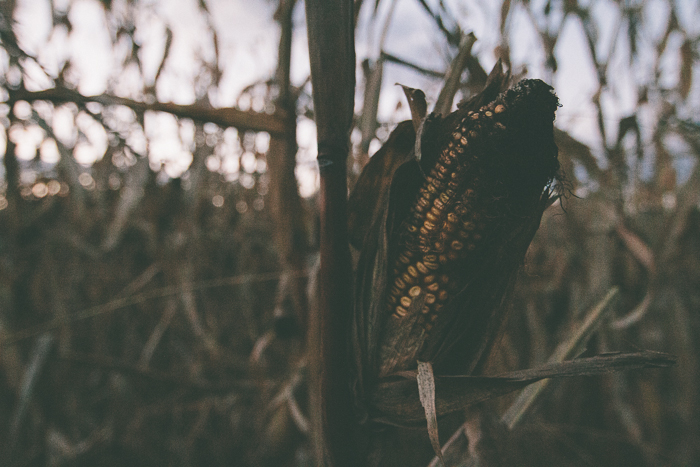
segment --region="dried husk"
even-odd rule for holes
[[[527,80],[504,92],[510,76],[504,74],[499,62],[490,75],[484,90],[446,117],[420,114],[422,93],[405,88],[415,118],[399,125],[378,153],[374,155],[359,178],[349,204],[351,243],[360,250],[356,271],[352,348],[356,366],[355,385],[357,408],[361,419],[406,426],[521,388],[537,380],[560,375],[591,374],[590,364],[619,369],[640,364],[635,358],[598,361],[577,361],[566,367],[548,367],[531,374],[509,374],[490,378],[475,376],[499,333],[515,278],[545,209],[553,203],[553,182],[559,168],[553,132],[553,120],[558,101],[551,87],[538,80]],[[463,218],[479,220],[480,239],[474,240],[467,253],[440,257],[439,271],[450,280],[441,293],[440,303],[423,288],[408,284],[424,267],[408,269],[414,276],[407,276],[401,262],[410,250],[409,266],[433,253],[424,230],[419,230],[421,211],[416,207],[422,197],[428,197],[426,188],[448,156],[458,163],[452,167],[454,183],[441,211],[431,211],[445,217],[463,202]],[[429,362],[435,373],[435,414],[425,413],[419,397],[415,371],[419,361]],[[657,355],[636,355],[646,362],[661,362]],[[412,239],[421,238],[418,250]],[[407,279],[403,288],[397,277]],[[462,379],[446,379],[460,374]]]

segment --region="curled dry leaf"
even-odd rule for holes
[[[401,85],[408,102],[411,113],[414,129],[417,135],[420,127],[427,114],[427,104],[424,92],[420,89],[416,89]]]
[[[437,414],[435,403],[435,387],[434,376],[430,362],[418,362],[418,366],[416,378],[418,385],[419,398],[427,420],[427,428],[430,440],[435,453],[441,461],[443,467],[446,465],[441,450],[438,433]]]
[[[411,110],[412,121],[416,136],[415,138],[414,157],[416,160],[420,161],[422,157],[422,140],[423,130],[426,125],[428,115],[427,114],[427,104],[423,90],[416,89],[401,85],[409,105],[410,112]]]

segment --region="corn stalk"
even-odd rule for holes
[[[348,376],[350,368],[346,331],[351,327],[352,274],[347,229],[347,178],[346,161],[349,151],[349,136],[352,124],[355,80],[355,63],[353,1],[349,0],[312,0],[306,2],[306,9],[314,107],[318,138],[318,161],[320,173],[320,294],[318,308],[311,313],[309,331],[309,349],[311,373],[312,418],[315,437],[314,441],[317,463],[335,466],[360,466],[353,434],[356,425]]]

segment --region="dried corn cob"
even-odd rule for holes
[[[480,134],[480,118],[494,114],[490,109],[482,112],[470,112],[441,153],[434,167],[426,178],[411,209],[411,215],[402,227],[401,247],[403,251],[398,255],[393,272],[395,279],[387,301],[394,318],[403,318],[413,301],[423,297],[425,302],[420,311],[426,318],[426,327],[430,327],[429,321],[434,318],[447,297],[450,284],[448,273],[452,264],[468,257],[481,239],[485,225],[481,222],[482,214],[477,207],[476,192],[473,188],[478,182],[478,172],[473,169],[469,155],[465,154],[469,144],[478,145]],[[505,108],[501,105],[499,111]]]
[[[484,254],[485,243],[498,242],[504,230],[518,222],[537,201],[558,167],[555,146],[553,159],[551,147],[540,148],[544,156],[531,144],[540,141],[527,135],[530,131],[551,133],[553,114],[558,102],[550,87],[540,81],[526,80],[479,109],[465,113],[449,136],[443,139],[439,153],[418,192],[407,217],[402,223],[395,236],[398,245],[389,274],[386,308],[391,317],[387,324],[387,334],[380,352],[380,375],[410,367],[442,309],[474,274],[478,274],[479,260]]]

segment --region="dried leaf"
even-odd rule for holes
[[[15,406],[14,411],[10,425],[10,439],[12,444],[16,443],[19,433],[19,431],[26,416],[31,403],[33,394],[36,390],[39,379],[47,361],[51,351],[54,347],[55,339],[51,334],[47,333],[39,337],[34,344],[26,369],[23,375],[18,396],[18,401]]]
[[[154,80],[153,86],[154,88],[160,77],[170,54],[173,38],[173,34],[172,30],[168,27],[166,27],[166,41],[162,59],[157,70]]]
[[[610,328],[618,330],[625,329],[639,322],[646,314],[652,302],[653,295],[649,289],[642,300],[634,309],[624,316],[615,320],[610,323]]]
[[[506,30],[507,20],[511,7],[511,0],[504,0],[501,6],[500,17],[500,31],[502,36],[506,36]]]
[[[582,351],[591,336],[598,328],[600,324],[612,308],[611,304],[618,295],[620,290],[614,286],[600,302],[587,313],[586,317],[566,341],[562,342],[548,360],[549,364],[562,362],[573,357]],[[528,409],[547,386],[550,380],[544,380],[533,384],[524,389],[515,401],[502,417],[503,422],[511,429],[516,425]]]
[[[435,376],[436,413],[438,417],[463,409],[475,404],[521,389],[530,384],[546,378],[556,378],[576,376],[590,376],[642,368],[663,368],[675,364],[675,358],[669,354],[648,351],[633,353],[610,353],[558,363],[544,365],[537,368],[511,372],[496,376]],[[417,373],[413,371],[407,371],[382,380],[372,395],[371,400],[373,412],[377,421],[404,426],[413,426],[424,423],[425,411],[420,402],[420,397],[416,383]]]
[[[482,440],[500,443],[496,445],[501,447],[501,452],[504,444],[499,433],[503,430],[513,429],[529,408],[543,392],[550,380],[546,379],[527,386],[501,418],[501,423],[485,415],[478,407],[474,410],[469,410],[469,420],[455,432],[445,444],[443,450],[446,456],[457,456],[461,453],[471,452],[472,457],[479,457],[481,461],[489,453],[484,453]],[[609,306],[620,290],[616,287],[611,289],[597,305],[586,314],[586,318],[576,329],[566,341],[562,342],[548,360],[549,363],[561,362],[574,356],[583,349],[589,338],[608,314],[607,312],[613,308]],[[428,467],[435,467],[438,460],[436,456]],[[464,434],[470,439],[467,444]]]
[[[411,198],[405,194],[415,192],[414,185],[420,182],[422,175],[412,152],[415,135],[410,122],[401,122],[379,152],[373,156],[358,180],[349,201],[350,240],[353,245],[361,247],[356,269],[355,285],[354,316],[351,342],[353,346],[353,355],[356,361],[355,389],[358,415],[365,412],[364,397],[365,388],[373,386],[376,379],[376,350],[386,316],[382,306],[386,287],[387,267],[390,247],[388,237],[396,213],[406,209],[402,206]]]
[[[573,176],[573,160],[579,163],[585,168],[588,175],[594,180],[601,181],[602,177],[602,172],[596,160],[588,146],[575,139],[562,130],[555,128],[554,133],[555,142],[559,150],[559,157],[564,173]]]
[[[141,157],[129,170],[126,179],[125,187],[120,192],[119,200],[116,209],[112,222],[107,226],[105,235],[101,247],[105,251],[112,251],[117,245],[121,238],[128,221],[133,212],[139,205],[145,193],[144,187],[148,181],[150,172],[149,167],[149,159],[146,157]]]
[[[382,148],[371,158],[358,179],[348,201],[348,220],[350,241],[353,246],[360,248],[363,243],[371,225],[376,221],[386,207],[391,182],[397,169],[404,163],[412,158],[412,151],[414,147],[415,133],[409,122],[403,122],[398,125]]]
[[[411,113],[414,129],[417,134],[421,125],[427,114],[427,104],[424,92],[421,90],[412,88],[402,85],[401,86],[407,99]]]
[[[616,147],[619,151],[622,147],[622,142],[627,133],[632,132],[635,136],[636,148],[639,159],[643,158],[643,152],[641,136],[639,125],[636,115],[631,115],[619,120],[618,137]]]
[[[506,426],[493,414],[477,406],[474,410],[468,410],[467,419],[463,426],[465,436],[468,441],[468,451],[469,459],[473,462],[468,462],[467,466],[472,467],[476,466],[483,467],[501,467],[514,464],[508,462],[507,456],[509,449],[509,433]]]
[[[648,271],[653,272],[655,269],[655,265],[654,254],[650,247],[637,235],[621,223],[616,226],[616,232],[627,248],[632,254]]]
[[[503,60],[499,59],[485,80],[484,87],[481,92],[457,104],[459,109],[475,110],[492,101],[502,92],[506,90],[508,84],[511,78],[510,71],[504,73],[502,61]]]
[[[459,53],[451,63],[446,75],[443,87],[438,97],[435,107],[435,112],[438,114],[447,115],[451,111],[455,95],[460,86],[462,73],[466,69],[468,60],[471,56],[471,50],[476,40],[474,33],[470,33],[462,37],[460,45]]]
[[[414,157],[420,162],[422,158],[422,144],[424,129],[427,117],[427,104],[424,92],[418,89],[411,88],[401,85],[407,98],[412,117],[413,126],[416,133],[414,152]]]
[[[362,158],[367,155],[371,141],[375,138],[378,125],[377,118],[378,107],[384,68],[384,60],[381,56],[380,59],[372,63],[368,60],[363,61],[362,65],[365,78],[365,85],[362,114],[358,125],[360,129],[362,137],[361,144]]]
[[[424,409],[427,422],[427,428],[432,447],[444,466],[446,465],[443,458],[439,440],[435,400],[435,386],[432,365],[428,362],[418,362],[417,377],[418,389],[420,402]]]
[[[690,39],[686,39],[680,48],[681,62],[679,89],[679,92],[683,99],[687,99],[691,89],[694,60],[693,42]]]

